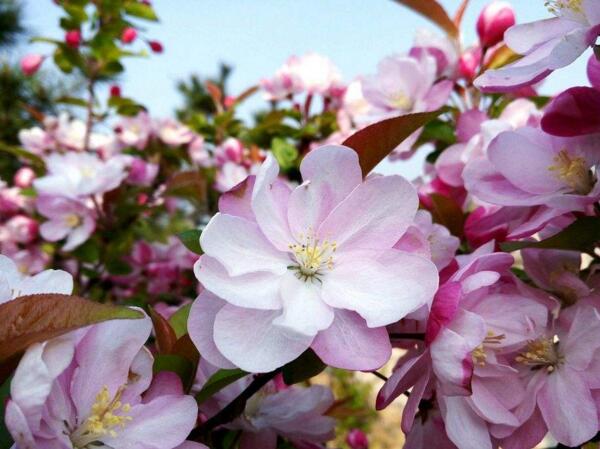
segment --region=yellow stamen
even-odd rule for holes
[[[495,332],[488,330],[487,334],[483,342],[474,349],[471,354],[472,356],[473,363],[484,367],[487,359],[486,349],[490,346],[500,344],[505,338],[505,334],[497,335],[493,333]]]
[[[523,365],[530,366],[532,370],[545,369],[548,373],[552,373],[564,361],[564,357],[558,353],[558,342],[557,338],[552,338],[542,337],[535,340],[529,341],[524,351],[519,354],[515,360]]]
[[[593,188],[593,177],[584,158],[580,157],[572,157],[566,150],[562,150],[554,158],[555,165],[550,166],[548,169],[555,172],[557,178],[563,182],[576,193],[583,195],[587,195]]]
[[[75,228],[81,224],[81,218],[75,214],[68,214],[64,217],[64,221],[67,226],[71,228]]]
[[[306,236],[301,233],[299,240],[303,243],[298,243],[290,244],[288,247],[293,254],[297,265],[293,265],[288,268],[297,270],[297,277],[302,280],[306,281],[315,279],[320,280],[320,276],[324,274],[323,269],[333,270],[334,262],[333,255],[337,249],[337,243],[326,240],[321,241],[310,234]]]
[[[412,99],[408,96],[403,93],[399,92],[392,96],[391,102],[394,107],[402,110],[407,111],[412,110],[414,104]]]
[[[553,14],[558,15],[564,10],[569,10],[575,13],[582,13],[582,0],[549,0],[545,1],[545,5],[549,12]]]

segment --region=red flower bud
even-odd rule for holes
[[[121,88],[117,85],[112,85],[110,88],[110,96],[113,97],[120,97],[121,95]]]
[[[163,51],[163,45],[158,41],[148,41],[148,43],[153,52],[158,53],[162,53]]]
[[[37,54],[29,54],[22,58],[20,63],[21,69],[25,75],[30,76],[36,73],[39,69],[44,60],[44,56]]]
[[[353,429],[348,432],[346,439],[347,444],[349,445],[351,449],[368,449],[369,445],[367,437],[363,431],[359,429]]]
[[[459,71],[462,76],[469,81],[474,79],[477,74],[479,67],[481,63],[482,51],[480,47],[471,47],[464,52],[461,56],[459,60]]]
[[[65,43],[70,47],[75,49],[79,47],[81,43],[81,32],[78,30],[71,30],[66,32],[65,37]]]
[[[515,24],[515,14],[513,8],[509,3],[502,1],[494,1],[486,6],[481,12],[477,22],[477,32],[479,36],[480,42],[483,47],[491,47],[502,41],[506,30]]]
[[[137,36],[137,31],[134,27],[128,27],[123,30],[121,37],[121,41],[126,44],[132,43],[136,38]]]

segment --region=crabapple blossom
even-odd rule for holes
[[[150,186],[158,174],[159,166],[155,164],[146,161],[140,158],[133,158],[129,166],[129,174],[127,180],[130,183],[134,185],[146,186]]]
[[[170,119],[160,120],[156,125],[156,134],[165,144],[172,146],[176,146],[188,144],[191,142],[194,136],[193,132],[186,126],[180,123]]]
[[[73,289],[73,280],[70,274],[61,270],[45,270],[33,276],[26,275],[16,263],[8,257],[0,254],[0,304],[4,303],[21,296],[46,293],[71,294]]]
[[[281,379],[276,378],[265,386],[248,401],[241,416],[227,425],[227,428],[241,431],[240,442],[240,449],[275,449],[277,445],[277,436],[289,439],[294,445],[305,443],[321,443],[333,438],[334,434],[335,419],[324,414],[334,405],[333,395],[330,389],[320,385],[314,385],[304,388],[285,385]],[[252,382],[251,374],[239,380],[223,389],[200,406],[200,410],[209,418],[228,404]],[[208,378],[218,370],[207,362],[201,362],[196,379],[196,387],[201,387]]]
[[[594,169],[598,161],[598,135],[593,135],[569,138],[554,137],[534,128],[522,128],[515,131],[507,131],[498,135],[490,144],[487,157],[473,160],[465,168],[463,175],[467,189],[477,198],[495,204],[509,206],[528,206],[545,205],[561,211],[582,211],[600,198],[600,187],[597,183]]]
[[[5,222],[0,229],[0,241],[3,242],[8,241],[25,244],[31,243],[37,236],[39,227],[37,221],[25,215],[18,214],[12,217]]]
[[[422,59],[423,55],[428,55],[435,58],[438,76],[445,76],[454,80],[458,61],[459,54],[457,44],[454,40],[449,39],[445,36],[434,33],[428,29],[418,29],[414,38],[413,45],[410,50],[409,55],[418,59]]]
[[[517,61],[499,69],[489,70],[475,80],[475,85],[484,92],[510,92],[524,86],[528,86],[542,80],[555,70],[565,67],[572,63],[589,47],[594,44],[599,33],[600,15],[596,0],[554,0],[545,2],[550,13],[555,14],[554,18],[514,26],[508,29],[504,35],[504,41],[510,48],[523,57]]]
[[[104,161],[96,155],[88,153],[70,153],[62,154],[54,153],[45,158],[48,172],[45,176],[37,178],[34,182],[34,186],[38,193],[53,196],[63,196],[74,198],[104,193],[119,186],[126,177],[125,165],[122,159],[114,157]]]
[[[134,147],[142,151],[147,145],[153,134],[153,124],[151,118],[146,112],[142,111],[133,117],[128,117],[121,119],[115,127],[115,132],[119,143],[124,147]]]
[[[152,447],[160,449],[173,449],[182,444],[196,423],[198,408],[193,397],[184,394],[180,379],[174,373],[162,372],[152,376],[153,357],[144,346],[152,327],[150,319],[146,317],[139,320],[115,320],[94,325],[48,341],[30,346],[21,360],[12,380],[6,412],[5,423],[19,448],[54,447],[82,449],[94,446],[119,447]]]
[[[342,146],[325,146],[312,151],[303,160],[300,168],[304,182],[293,190],[278,178],[277,162],[269,155],[260,169],[252,186],[250,205],[239,200],[212,218],[200,238],[204,254],[195,266],[196,276],[209,292],[194,302],[190,316],[190,335],[205,357],[209,349],[214,355],[212,362],[227,360],[243,369],[256,372],[269,371],[292,360],[311,346],[325,362],[335,366],[374,370],[389,358],[389,341],[383,327],[430,303],[438,281],[436,267],[427,259],[392,248],[408,228],[416,212],[417,196],[413,187],[400,176],[373,176],[363,182],[357,156],[353,150]],[[367,286],[374,283],[379,287],[377,293]],[[260,339],[261,345],[251,344],[253,339]]]
[[[36,205],[38,212],[49,220],[40,225],[40,233],[43,238],[49,241],[57,241],[67,238],[62,250],[71,251],[86,241],[92,234],[96,226],[95,213],[89,206],[78,200],[65,197],[41,195],[38,199]]]

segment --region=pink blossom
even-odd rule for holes
[[[182,444],[197,421],[197,406],[193,397],[184,395],[180,379],[174,373],[162,372],[152,377],[153,357],[144,346],[152,327],[150,318],[138,320],[117,320],[100,323],[49,341],[32,345],[22,358],[11,382],[10,399],[6,408],[6,425],[19,447],[60,447],[82,449],[94,445],[104,445],[110,447],[151,447],[159,449],[172,449]]]
[[[341,76],[337,67],[328,58],[313,52],[309,52],[302,56],[295,58],[288,62],[292,75],[298,79],[303,90],[310,94],[316,94],[327,95],[331,89],[338,87],[341,83]]]
[[[94,151],[112,153],[115,141],[114,136],[95,132],[91,132],[89,137],[88,148],[84,148],[86,143],[87,125],[82,121],[74,118],[70,118],[68,114],[63,113],[57,119],[53,117],[45,120],[44,125],[58,145],[63,148],[77,151],[90,150]]]
[[[127,179],[128,182],[134,185],[145,186],[150,186],[158,174],[159,165],[148,162],[143,159],[135,157],[132,160],[129,167],[129,175]]]
[[[158,137],[166,144],[172,146],[176,146],[188,144],[191,142],[194,137],[194,133],[186,126],[174,120],[168,119],[160,120],[156,125],[156,132]]]
[[[37,54],[29,54],[22,58],[20,62],[21,69],[25,75],[30,76],[34,75],[39,69],[45,58],[44,56]]]
[[[38,223],[33,219],[25,215],[20,214],[12,217],[3,224],[0,234],[0,241],[8,241],[25,244],[31,243],[38,236]]]
[[[217,164],[224,164],[227,162],[233,162],[237,164],[241,164],[243,160],[245,151],[244,147],[241,141],[235,138],[230,137],[226,139],[223,143],[215,148],[214,153]]]
[[[192,163],[193,163],[201,167],[210,167],[214,165],[214,161],[205,144],[204,138],[198,134],[190,143],[188,147],[188,154]]]
[[[541,124],[543,130],[549,134],[565,137],[569,137],[595,133],[600,133],[600,91],[589,87],[573,87],[559,94],[546,108]]]
[[[253,372],[269,371],[294,359],[311,346],[327,364],[350,369],[373,369],[383,364],[390,356],[390,346],[384,327],[429,303],[437,286],[437,271],[434,265],[424,258],[392,249],[411,223],[417,208],[417,196],[413,187],[400,176],[373,176],[363,182],[357,156],[353,150],[339,146],[325,146],[310,152],[299,167],[305,181],[293,190],[278,178],[278,164],[270,154],[256,176],[251,199],[251,216],[246,215],[247,207],[238,207],[215,215],[201,235],[201,245],[205,253],[195,267],[196,275],[205,288],[217,296],[195,301],[190,316],[190,335],[205,356],[210,358],[204,345],[212,333],[214,358],[227,359],[243,369]],[[213,311],[211,316],[202,313],[206,306]],[[375,291],[370,287],[374,282],[380,287]],[[257,338],[262,345],[254,345]]]
[[[507,30],[504,36],[505,43],[515,52],[524,56],[518,61],[496,70],[489,70],[475,80],[475,85],[484,91],[499,92],[514,91],[524,86],[528,86],[541,80],[557,69],[566,67],[578,58],[589,46],[594,44],[598,34],[598,27],[600,23],[600,14],[595,0],[560,1],[547,1],[548,10],[557,17],[520,25],[516,25]]]
[[[418,59],[422,59],[426,55],[433,57],[436,62],[437,72],[438,76],[445,76],[454,80],[458,59],[458,52],[457,43],[443,35],[436,34],[427,29],[418,29],[415,35],[413,45],[410,50],[409,55]]]
[[[48,171],[46,175],[35,180],[34,185],[39,194],[54,196],[65,196],[73,198],[104,193],[118,187],[127,175],[123,160],[114,157],[104,161],[94,154],[84,153],[70,153],[62,154],[54,153],[46,158],[46,164]]]
[[[27,276],[25,271],[20,268],[14,261],[4,255],[0,255],[0,304],[11,300],[21,296],[44,293],[71,294],[73,287],[73,281],[71,275],[64,271],[60,270],[46,270],[33,276]]]
[[[509,206],[528,206],[545,205],[564,212],[582,210],[600,198],[600,188],[592,171],[598,162],[598,136],[594,135],[570,138],[563,138],[551,136],[538,129],[530,128],[522,128],[515,131],[506,131],[497,136],[490,145],[487,158],[482,158],[471,161],[465,169],[463,175],[467,189],[475,197],[493,204]]]
[[[147,146],[149,141],[153,134],[153,125],[152,121],[147,113],[143,111],[132,117],[128,117],[121,119],[119,123],[115,126],[115,132],[118,142],[124,147],[134,147],[139,150],[143,150]]]
[[[49,196],[43,195],[38,198],[36,205],[40,214],[49,219],[41,225],[40,232],[43,238],[49,241],[55,242],[67,238],[63,248],[64,251],[71,251],[83,243],[90,237],[94,230],[96,224],[94,211],[85,204],[77,200],[58,196]]]
[[[427,54],[417,59],[410,56],[396,55],[387,57],[379,62],[377,74],[365,77],[362,84],[364,98],[374,107],[374,114],[384,115],[384,117],[417,112],[431,111],[439,108],[446,102],[451,92],[453,85],[452,81],[444,80],[436,83],[437,75],[437,66],[435,58]],[[412,146],[417,140],[422,130],[418,130],[406,139],[399,147],[394,150],[393,157],[405,157],[410,156]]]
[[[41,155],[46,151],[52,149],[54,141],[53,139],[46,131],[39,127],[34,127],[29,129],[21,129],[18,134],[19,140],[26,150],[34,154]]]
[[[481,63],[482,53],[481,47],[477,46],[473,46],[464,51],[460,57],[458,66],[461,76],[470,81],[477,75],[479,67]]]
[[[241,430],[240,449],[276,449],[278,436],[284,437],[294,444],[321,443],[333,438],[334,434],[335,419],[324,415],[335,402],[330,388],[318,385],[303,388],[296,386],[288,387],[275,379],[264,387],[247,402],[242,416],[227,425],[228,429]],[[251,375],[237,381],[222,390],[200,406],[200,410],[209,417],[213,415],[233,400],[253,380]],[[206,362],[201,362],[197,377],[197,386],[200,387],[217,369]]]
[[[502,1],[493,1],[482,10],[477,21],[477,31],[481,45],[484,47],[491,47],[502,41],[506,30],[515,24],[515,13],[512,7],[508,2]]]
[[[137,30],[132,27],[128,27],[123,30],[123,31],[121,35],[121,39],[123,43],[127,44],[131,43],[136,39],[137,35]]]

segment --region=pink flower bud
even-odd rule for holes
[[[29,167],[21,167],[15,174],[13,179],[14,183],[18,187],[23,188],[27,188],[31,186],[33,181],[35,178],[35,172]]]
[[[473,80],[477,74],[479,67],[481,63],[482,52],[480,47],[471,47],[464,52],[461,56],[459,60],[459,72],[465,79],[469,80]]]
[[[128,27],[123,30],[121,37],[121,41],[126,44],[132,43],[136,38],[137,36],[137,31],[134,27]]]
[[[128,180],[131,184],[144,186],[148,186],[152,183],[156,176],[158,172],[158,165],[147,162],[140,158],[135,158],[132,162],[130,168]]]
[[[75,49],[79,47],[81,43],[81,32],[78,30],[71,30],[66,32],[65,37],[65,43],[70,47]]]
[[[362,430],[358,429],[353,429],[348,432],[346,439],[346,443],[350,446],[351,449],[368,449],[369,445],[368,440],[366,434]]]
[[[148,45],[149,45],[153,52],[158,53],[162,53],[164,49],[162,44],[158,41],[152,40],[154,41],[148,41]]]
[[[44,60],[44,56],[37,54],[30,54],[22,58],[20,64],[22,72],[27,76],[31,76],[36,73],[39,69]]]
[[[24,244],[32,242],[38,236],[38,223],[30,217],[23,215],[16,215],[8,220],[5,224],[6,230],[8,231],[8,235],[11,241]]]
[[[113,97],[121,97],[121,88],[117,85],[112,85],[110,88],[110,96]]]
[[[593,53],[588,61],[587,68],[587,75],[589,80],[591,84],[595,89],[600,90],[600,62],[596,56]]]
[[[506,30],[515,24],[515,14],[513,8],[509,3],[502,1],[494,1],[486,6],[481,12],[477,22],[477,32],[479,36],[480,42],[483,47],[491,47],[502,41]]]
[[[233,106],[234,106],[236,98],[233,96],[226,96],[224,100],[224,104],[225,108],[229,109],[230,108]]]

